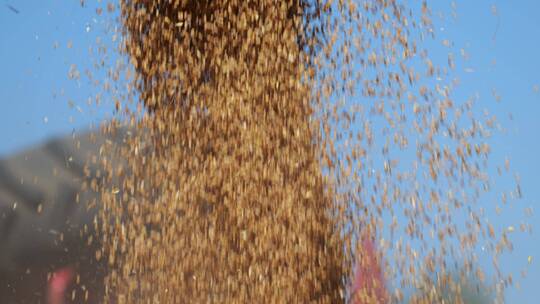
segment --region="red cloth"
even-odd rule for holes
[[[70,267],[65,267],[53,273],[53,274],[49,280],[47,288],[47,304],[64,304],[67,290],[72,281],[74,276],[74,270]]]
[[[373,241],[367,237],[364,237],[362,241],[362,246],[358,254],[352,287],[351,300],[351,304],[355,304],[388,303],[388,294],[385,285],[384,276],[381,264],[381,260],[380,256],[377,252],[376,247]]]

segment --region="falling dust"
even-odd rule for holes
[[[100,160],[104,168],[100,216],[95,222],[104,247],[95,256],[108,262],[109,273],[105,281],[105,302],[181,303],[190,302],[335,303],[343,302],[374,303],[386,302],[441,303],[446,289],[459,295],[451,300],[461,304],[460,283],[473,277],[484,281],[485,275],[478,265],[477,249],[482,244],[491,254],[497,269],[497,257],[512,247],[507,231],[496,232],[478,201],[490,188],[488,138],[498,129],[495,119],[489,115],[482,118],[475,112],[474,100],[454,101],[451,93],[458,84],[450,76],[456,64],[453,55],[448,55],[448,68],[434,64],[422,44],[436,36],[427,3],[406,5],[398,1],[148,1],[120,1],[119,29],[113,30],[114,37],[121,36],[119,51],[129,59],[129,64],[119,64],[109,75],[112,83],[127,82],[125,93],[119,93],[118,86],[106,87],[116,102],[116,118],[103,126],[105,135],[128,129],[123,145],[107,141],[100,151]],[[366,247],[376,247],[382,261],[387,292],[372,288],[352,290],[353,270],[357,264],[374,263]],[[513,278],[498,270],[494,280],[499,299]],[[451,271],[459,261],[461,269],[458,277]],[[109,3],[106,10],[113,12],[116,7]],[[404,293],[407,289],[419,291],[412,295]]]

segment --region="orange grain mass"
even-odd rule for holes
[[[396,289],[365,292],[379,298],[363,302],[403,301],[403,289],[411,287],[421,292],[409,300],[420,304],[441,301],[440,286],[451,286],[446,259],[459,259],[468,274],[476,267],[473,251],[481,240],[496,243],[494,227],[480,221],[482,211],[475,208],[479,193],[488,191],[486,169],[490,148],[486,141],[494,127],[493,121],[483,125],[475,115],[472,101],[453,101],[449,70],[432,61],[421,43],[434,33],[428,4],[408,7],[398,1],[285,1],[137,0],[120,2],[121,53],[129,59],[128,79],[129,92],[136,106],[116,98],[117,119],[104,128],[105,133],[127,124],[130,131],[123,145],[106,145],[102,148],[123,161],[103,160],[109,182],[100,192],[103,204],[98,222],[104,249],[98,254],[109,261],[105,302],[115,303],[341,303],[355,298],[351,285],[353,268],[370,270],[360,285],[374,288],[392,281]],[[466,211],[466,229],[458,229],[452,217]],[[367,255],[359,236],[371,238]],[[494,255],[510,244],[505,236]],[[362,256],[372,257],[374,265],[366,265]],[[448,64],[451,71],[456,65],[449,54]],[[404,154],[414,161],[403,163]],[[373,252],[386,253],[374,259]]]

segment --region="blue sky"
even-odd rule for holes
[[[94,45],[97,37],[110,40],[110,36],[104,34],[102,20],[95,19],[95,1],[87,1],[86,8],[81,8],[79,1],[44,0],[38,1],[15,0],[0,0],[0,106],[0,157],[8,155],[54,136],[65,134],[84,128],[105,118],[112,113],[112,103],[104,98],[102,106],[88,105],[87,100],[99,91],[82,76],[79,81],[67,78],[72,63],[83,75],[85,69],[91,69],[92,61],[87,49]],[[523,208],[532,207],[536,214],[527,220],[532,223],[538,219],[538,204],[540,200],[540,134],[540,44],[540,1],[509,1],[461,0],[455,2],[457,18],[451,17],[451,1],[432,1],[431,6],[435,14],[445,12],[444,26],[438,28],[437,41],[448,39],[454,43],[452,48],[458,58],[462,47],[471,59],[458,63],[456,74],[462,81],[457,98],[466,98],[478,92],[479,105],[497,116],[507,130],[492,139],[492,162],[501,164],[508,155],[512,168],[520,175],[523,197],[501,215],[492,219],[502,226],[511,224],[517,226],[524,217]],[[534,231],[532,235],[517,233],[513,234],[515,251],[503,260],[507,268],[515,273],[514,278],[522,287],[508,289],[506,297],[508,303],[536,303],[535,290],[540,281],[540,239]],[[430,50],[432,56],[446,57],[449,50],[439,45]],[[512,178],[494,187],[493,192],[508,188]],[[527,278],[520,278],[520,269],[527,269]],[[533,256],[532,265],[527,263],[527,256]],[[497,103],[494,93],[502,98]],[[14,7],[19,13],[12,11],[7,5]]]
[[[12,1],[0,0],[0,25],[2,29],[0,36],[0,65],[1,69],[0,102],[4,108],[0,113],[0,126],[2,130],[2,140],[0,144],[0,155],[5,155],[34,144],[51,136],[65,134],[97,122],[110,112],[112,103],[105,101],[103,106],[88,105],[87,100],[98,92],[96,88],[90,84],[84,74],[85,69],[92,69],[92,60],[87,49],[95,44],[96,39],[100,36],[104,39],[102,20],[95,19],[95,9],[88,6],[81,8],[79,1]],[[68,79],[68,74],[73,63],[82,76],[79,81]],[[6,6],[10,5],[18,10],[18,15]],[[70,106],[71,100],[74,106]]]
[[[540,1],[456,1],[457,19],[449,18],[444,30],[439,32],[440,39],[448,39],[454,42],[456,49],[464,48],[471,58],[461,66],[462,72],[457,72],[462,84],[460,90],[469,94],[478,93],[480,105],[496,115],[506,130],[502,134],[497,134],[491,142],[493,151],[491,158],[494,163],[502,164],[506,156],[510,159],[511,167],[521,178],[523,197],[504,211],[503,215],[492,217],[493,222],[499,221],[500,226],[510,225],[519,226],[519,222],[524,219],[523,208],[532,207],[535,212],[535,216],[526,219],[533,225],[533,235],[519,233],[512,235],[515,247],[514,252],[506,256],[502,261],[506,269],[513,271],[521,286],[507,291],[506,297],[507,303],[538,303],[534,290],[540,281],[540,265],[538,261],[540,253],[540,239],[534,231],[538,216],[538,204],[540,200],[540,184],[538,180],[540,169],[540,118],[540,93],[538,87],[540,83],[540,18],[536,15],[540,10]],[[433,1],[434,11],[450,12],[450,1]],[[495,193],[502,188],[511,188],[512,179],[503,180],[492,189]],[[524,280],[520,278],[520,269],[527,269],[528,274]],[[527,266],[527,258],[530,254],[533,258],[533,263]],[[502,97],[498,103],[494,95]]]

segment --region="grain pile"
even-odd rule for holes
[[[348,288],[356,256],[363,257],[360,236],[372,238],[386,254],[386,278],[397,286],[390,290],[392,301],[402,301],[406,287],[432,291],[438,285],[453,286],[444,276],[448,260],[464,261],[466,273],[474,272],[475,261],[474,250],[483,236],[496,240],[493,228],[483,223],[474,206],[481,192],[489,188],[485,170],[490,149],[485,141],[495,122],[480,123],[476,118],[472,103],[452,101],[452,81],[432,83],[435,78],[445,79],[454,64],[449,58],[449,67],[438,68],[420,46],[424,38],[434,34],[427,4],[406,6],[398,1],[281,1],[139,0],[120,2],[124,54],[128,56],[135,74],[131,87],[139,108],[118,104],[119,116],[133,131],[123,147],[103,146],[126,161],[121,164],[102,159],[111,182],[101,191],[103,205],[99,225],[105,248],[96,257],[107,259],[112,269],[105,283],[107,290],[106,301],[124,303],[307,303],[341,303],[351,298]],[[495,256],[510,244],[504,233],[491,248]],[[427,291],[415,302],[435,303],[440,295]],[[460,231],[452,215],[465,213],[466,231]],[[379,301],[366,289],[361,296],[375,303]],[[113,132],[119,123],[107,125],[104,132]],[[420,73],[412,68],[424,64],[427,71]],[[400,158],[412,158],[411,164],[399,164]]]

